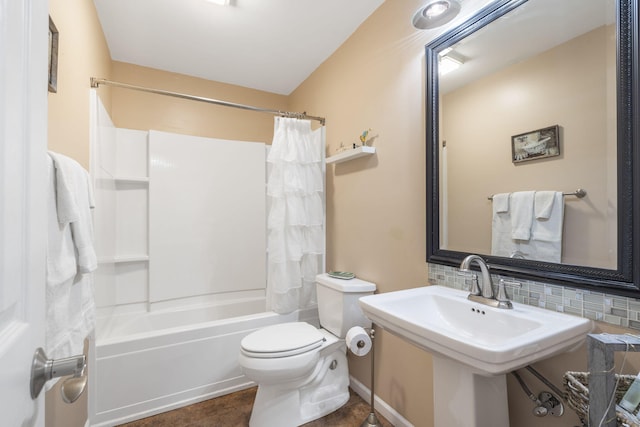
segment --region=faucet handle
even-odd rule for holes
[[[512,304],[507,295],[506,290],[506,286],[515,287],[520,287],[523,285],[518,282],[514,282],[503,280],[505,279],[500,279],[498,285],[498,294],[496,298],[500,304],[508,308],[512,308]]]
[[[463,276],[466,278],[470,278],[471,280],[470,294],[475,295],[481,295],[481,292],[478,280],[478,276],[474,273],[472,273],[469,271],[460,271],[457,273],[459,276]]]

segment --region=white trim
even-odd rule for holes
[[[375,395],[375,410],[388,420],[394,427],[415,427],[393,408],[379,397],[380,396]],[[352,376],[350,376],[350,386],[354,392],[355,392],[367,402],[370,400],[370,389],[356,379]]]

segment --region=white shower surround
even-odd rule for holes
[[[144,131],[116,128],[93,90],[91,170],[95,186],[96,208],[94,214],[95,240],[100,266],[96,276],[96,298],[100,316],[135,310],[151,311],[170,305],[176,307],[198,303],[211,303],[211,296],[253,291],[266,292],[266,221],[265,168],[266,146],[262,143],[221,140],[153,131]]]
[[[149,299],[152,303],[196,296],[265,289],[266,277],[265,265],[266,225],[265,167],[266,151],[264,143],[223,140],[155,131],[149,131],[148,141],[149,161]]]

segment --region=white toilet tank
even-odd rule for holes
[[[325,273],[316,276],[316,284],[320,326],[340,338],[345,338],[347,332],[351,327],[358,326],[369,328],[371,327],[371,321],[365,317],[358,303],[358,298],[373,294],[376,289],[376,284],[355,278],[347,280],[330,277]]]

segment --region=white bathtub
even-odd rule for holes
[[[264,326],[290,321],[302,320],[317,325],[317,310],[312,309],[281,315],[271,312],[262,312],[265,305],[264,299],[251,298],[247,300],[181,310],[176,309],[119,315],[98,321],[96,345],[92,355],[93,363],[90,367],[90,383],[89,406],[91,426],[113,426],[250,387],[255,385],[243,375],[237,361],[241,339],[249,333]]]

